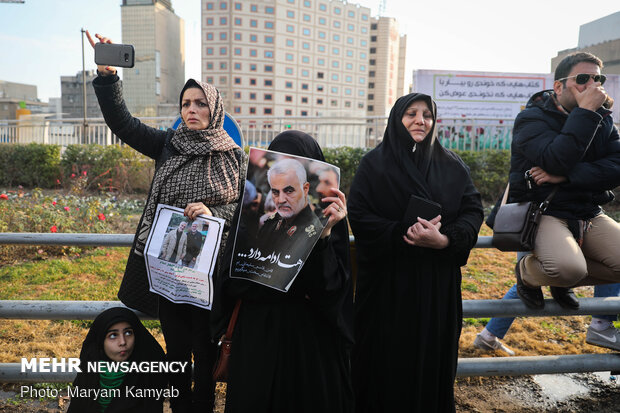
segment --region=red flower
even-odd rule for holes
[[[60,184],[61,183],[59,179],[57,179],[56,182],[58,184]]]
[[[57,203],[58,202],[54,201],[53,200],[52,205],[56,205]]]
[[[103,213],[99,213],[97,217],[98,217],[99,220],[104,221],[106,218],[104,214]]]
[[[79,209],[80,208],[76,207],[76,211],[79,211]]]
[[[4,200],[8,200],[8,195],[3,193],[4,194],[0,194],[0,199]]]
[[[57,233],[57,227],[58,226],[54,225],[50,228],[50,232],[55,233]]]
[[[87,175],[87,171],[83,171],[82,175],[83,174],[85,177]]]
[[[75,178],[76,175],[73,173],[72,175],[71,173],[71,178]]]
[[[66,211],[70,211],[70,207],[66,207],[68,206],[64,207],[65,212]]]

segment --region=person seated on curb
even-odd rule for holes
[[[609,109],[613,103],[603,87],[606,78],[601,73],[602,61],[590,53],[580,52],[564,57],[555,71],[553,89],[539,92],[533,95],[522,112],[516,118],[513,131],[509,202],[543,202],[555,187],[560,186],[541,219],[532,254],[519,259],[516,266],[517,294],[528,308],[540,309],[545,306],[540,286],[551,286],[552,297],[563,307],[578,308],[579,304],[571,288],[578,285],[590,285],[620,282],[620,225],[605,214],[600,206],[614,200],[612,189],[620,185],[620,139]]]
[[[514,317],[492,317],[483,330],[477,334],[472,347],[486,351],[501,351],[511,356],[516,354],[515,352],[499,340],[504,338],[515,319]],[[618,330],[613,326],[613,321],[617,320],[617,315],[599,315],[597,316],[592,316],[592,320],[586,334],[586,343],[597,346],[608,348],[613,350],[620,351],[620,341],[614,339],[618,334]],[[620,284],[605,284],[595,286],[594,291],[594,297],[616,297],[620,296]],[[508,291],[502,299],[518,299],[517,288],[516,283]]]

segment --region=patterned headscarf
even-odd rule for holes
[[[225,114],[221,95],[215,87],[209,84],[189,79],[182,90],[180,100],[187,88],[198,87],[204,92],[211,114],[210,124],[204,130],[190,130],[183,120],[171,140],[171,144],[178,153],[170,158],[156,171],[136,241],[134,252],[142,256],[158,203],[184,208],[191,202],[203,202],[207,207],[228,204],[236,199],[239,186],[239,164],[233,150],[238,147],[223,128]]]

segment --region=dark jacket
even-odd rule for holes
[[[546,185],[538,186],[532,182],[530,190],[524,177],[525,172],[536,165],[550,174],[568,177],[568,181],[562,184],[551,202],[546,214],[563,219],[589,219],[601,213],[600,205],[610,202],[613,198],[612,189],[620,185],[620,141],[618,130],[614,125],[610,110],[600,108],[596,112],[576,107],[568,115],[558,109],[552,96],[553,91],[547,90],[533,95],[528,102],[526,108],[516,117],[513,133],[510,179],[510,202],[529,201],[542,202],[549,194],[555,185]]]
[[[93,80],[93,84],[101,110],[107,125],[117,137],[137,151],[155,160],[155,170],[163,165],[166,160],[179,153],[170,142],[175,133],[174,129],[160,130],[146,125],[129,113],[123,99],[121,83],[117,75],[103,77],[99,76]],[[157,296],[149,291],[149,287],[144,258],[133,253],[133,245],[129,256],[124,278],[119,291],[118,296],[125,305],[153,316],[157,316],[158,305]],[[217,206],[208,206],[214,216],[226,220],[222,242],[224,246],[237,203]],[[245,176],[245,156],[241,148],[234,151],[241,167],[240,176]],[[240,178],[239,199],[243,193],[243,186],[244,180]],[[141,228],[142,216],[137,228]]]

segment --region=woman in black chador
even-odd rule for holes
[[[287,293],[246,280],[229,278],[228,269],[221,273],[216,286],[220,294],[214,303],[213,318],[221,314],[220,324],[213,330],[220,334],[225,330],[231,310],[237,299],[241,299],[240,311],[233,335],[227,387],[226,413],[328,412],[353,412],[353,394],[350,379],[350,350],[352,342],[352,314],[353,310],[348,233],[346,219],[346,207],[344,194],[336,189],[323,200],[327,205],[323,212],[329,219],[319,239]],[[320,147],[310,135],[296,131],[288,131],[278,135],[268,149],[325,161]],[[233,247],[230,241],[225,257],[229,263]]]
[[[72,397],[68,413],[153,413],[162,412],[164,399],[163,391],[168,385],[164,374],[159,373],[88,372],[88,363],[101,361],[116,362],[161,362],[165,360],[163,349],[131,310],[116,306],[103,312],[96,317],[83,343],[80,355],[80,367],[82,372],[78,374],[74,382],[74,393],[86,397]],[[162,394],[161,398],[151,397],[133,397],[142,394]],[[89,390],[97,390],[99,395],[95,398]]]
[[[392,109],[382,143],[362,159],[351,188],[348,203],[351,226],[355,237],[358,272],[356,292],[355,346],[353,357],[353,373],[357,412],[448,412],[455,411],[453,389],[462,316],[460,267],[466,264],[470,251],[474,247],[483,218],[483,211],[479,194],[472,182],[468,168],[457,155],[441,146],[436,137],[436,105],[428,95],[414,93],[399,98]],[[441,214],[429,220],[406,221],[404,216],[412,194],[441,204]]]

